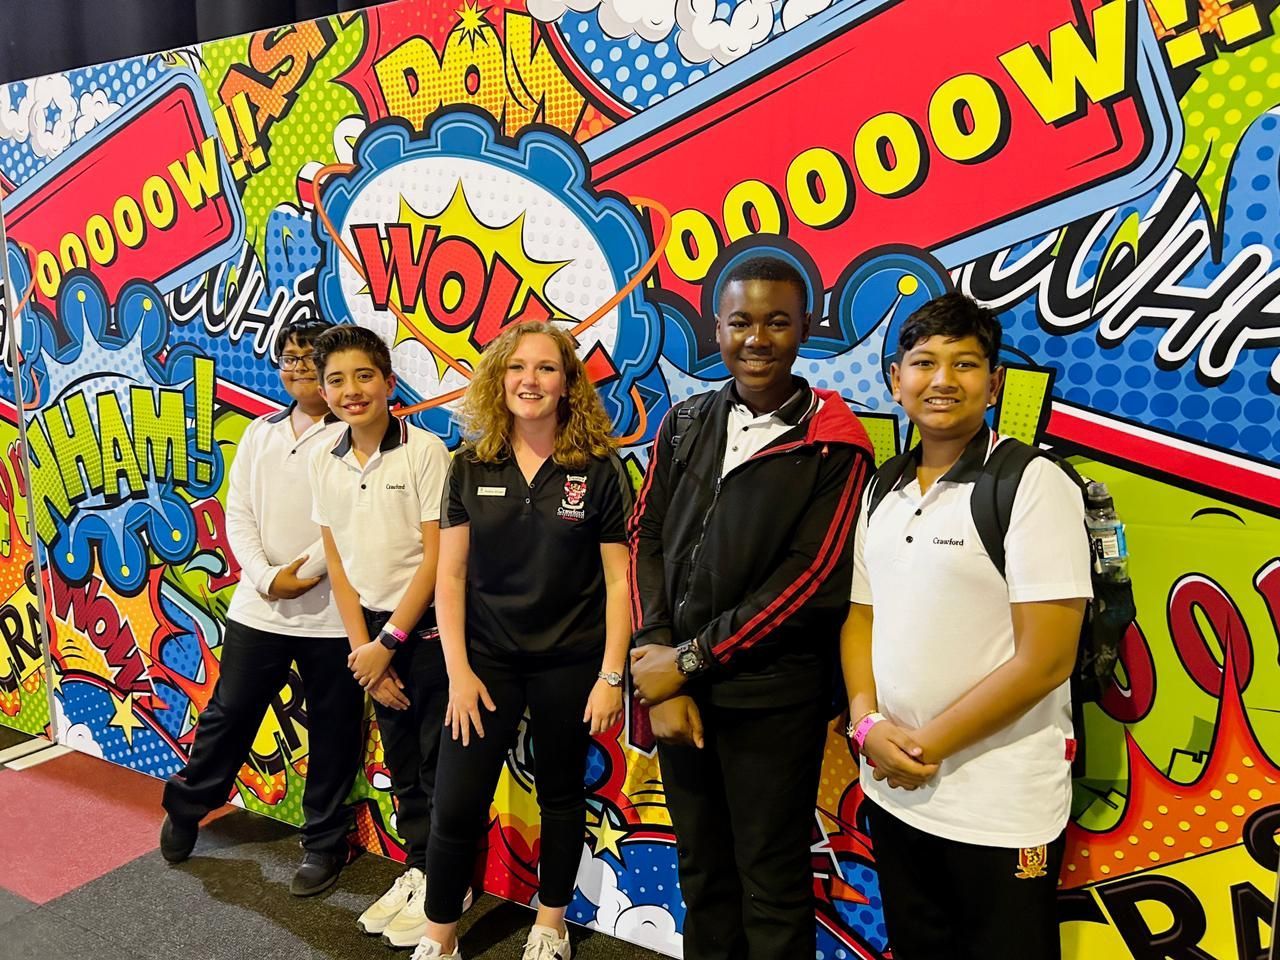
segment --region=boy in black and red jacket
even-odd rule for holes
[[[717,343],[733,380],[719,391],[694,397],[673,409],[660,428],[631,525],[634,639],[632,670],[635,687],[649,708],[677,844],[685,907],[684,954],[687,960],[813,957],[816,934],[809,846],[825,736],[838,677],[838,640],[852,574],[852,534],[864,481],[873,467],[872,448],[864,430],[837,393],[813,389],[790,371],[809,328],[808,289],[802,275],[784,259],[758,256],[730,267],[721,280],[716,319]]]

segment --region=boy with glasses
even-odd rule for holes
[[[282,383],[293,402],[284,410],[256,419],[246,428],[231,467],[226,516],[228,540],[242,571],[228,611],[219,679],[208,707],[201,713],[187,764],[166,782],[163,800],[166,815],[160,837],[161,854],[172,864],[186,860],[196,843],[200,819],[226,802],[271,700],[286,683],[291,663],[297,662],[310,719],[308,773],[303,798],[303,859],[289,887],[293,895],[309,896],[329,888],[346,862],[349,812],[344,803],[358,770],[364,695],[346,665],[350,647],[325,574],[325,556],[318,526],[313,520],[307,461],[315,449],[332,445],[342,428],[319,393],[312,343],[330,324],[313,318],[285,325],[275,339]]]

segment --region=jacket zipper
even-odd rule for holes
[[[723,477],[717,478],[714,488],[712,500],[705,512],[698,539],[690,558],[684,593],[677,606],[677,619],[682,614],[688,601],[692,585],[693,571],[705,540],[705,534],[711,514],[717,503]]]
[[[687,604],[692,586],[693,572],[705,540],[705,534],[712,514],[716,506],[725,474],[721,474],[717,479],[714,487],[712,500],[704,513],[698,540],[690,557],[684,592],[676,607],[676,619],[680,618]],[[807,439],[780,446],[766,449],[755,454],[729,472],[731,474],[752,461],[787,452],[806,445]]]

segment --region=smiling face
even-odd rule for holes
[[[739,398],[757,413],[771,412],[781,406],[793,392],[791,369],[801,344],[808,338],[809,320],[801,290],[788,281],[751,279],[730,282],[721,290],[716,319],[716,338],[724,363],[735,381]]]
[[[355,428],[381,423],[388,415],[388,401],[395,388],[395,375],[384,376],[370,357],[361,349],[348,349],[332,352],[326,360],[321,391],[332,413]]]
[[[292,335],[281,349],[280,378],[286,391],[298,404],[303,410],[311,412],[316,409],[323,410],[324,401],[319,392],[319,377],[313,361],[314,349],[312,344],[300,345]]]
[[[550,419],[555,423],[561,399],[567,394],[567,381],[559,348],[552,338],[542,333],[530,333],[520,337],[508,361],[504,375],[504,394],[507,407],[516,420],[530,423]]]
[[[977,337],[948,338],[935,335],[920,341],[904,352],[901,362],[891,365],[891,386],[894,399],[899,402],[925,441],[966,440],[975,434],[983,422],[987,408],[997,401],[1004,377],[1004,368],[991,369],[991,363]]]

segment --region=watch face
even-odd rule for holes
[[[691,647],[680,652],[678,659],[678,667],[680,671],[686,674],[696,672],[701,665],[701,658],[697,649]]]
[[[616,687],[621,685],[622,681],[622,674],[616,672],[600,673],[600,678],[604,680],[610,685]]]

